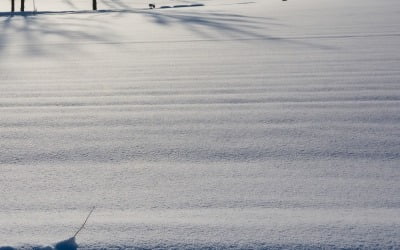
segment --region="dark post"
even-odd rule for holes
[[[15,0],[11,0],[11,12],[15,12]]]
[[[93,10],[97,10],[97,0],[92,0]]]
[[[25,3],[25,0],[21,0],[21,10],[20,8],[21,12],[24,12],[25,6],[24,7]]]

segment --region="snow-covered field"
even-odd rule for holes
[[[155,0],[157,7],[183,5],[179,8],[147,9],[148,0],[99,0],[99,12],[91,12],[91,0],[36,0],[37,15],[31,14],[32,2],[27,1],[27,14],[9,16],[9,1],[0,0],[0,246],[26,247],[30,245],[48,245],[71,237],[83,221],[91,207],[97,206],[86,227],[76,238],[81,249],[180,248],[373,248],[400,248],[400,0],[215,0]]]

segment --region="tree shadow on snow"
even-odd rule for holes
[[[177,11],[169,12],[168,8],[164,11],[160,10],[156,11],[143,11],[142,13],[148,17],[150,21],[156,24],[168,27],[169,26],[179,25],[195,33],[200,37],[206,40],[226,40],[235,41],[258,40],[286,43],[320,49],[333,49],[332,47],[303,41],[296,39],[287,38],[271,35],[268,34],[267,30],[273,27],[285,27],[285,25],[272,18],[264,17],[258,17],[235,14],[231,13],[211,12],[203,12]]]
[[[282,25],[267,18],[255,17],[225,13],[216,13],[210,12],[206,13],[184,12],[177,12],[171,13],[158,11],[160,12],[147,11],[144,14],[155,24],[166,26],[180,25],[206,39],[218,39],[218,37],[225,37],[230,40],[237,40],[246,38],[251,39],[274,40],[278,40],[281,38],[265,35],[262,31],[266,29],[270,26],[279,26]]]
[[[10,14],[0,13],[0,55],[4,52],[7,47],[16,46],[22,49],[23,53],[28,55],[37,56],[48,54],[57,55],[69,50],[80,50],[83,54],[82,44],[94,42],[103,43],[110,42],[110,37],[115,36],[111,31],[111,27],[100,20],[93,17],[89,18],[86,16],[75,15],[78,13],[70,10],[69,12],[40,12],[34,13],[30,12]],[[56,21],[45,17],[50,14],[58,15]],[[99,13],[90,12],[97,16]],[[83,13],[88,13],[88,11],[84,11]],[[51,39],[46,40],[47,37]]]
[[[112,2],[106,1],[105,7],[115,8],[110,10],[90,11],[48,11],[17,13],[13,15],[9,13],[0,13],[0,55],[8,45],[12,47],[10,34],[23,36],[17,40],[24,42],[18,46],[24,46],[25,52],[33,55],[54,54],[63,49],[80,50],[82,43],[110,43],[110,46],[120,43],[118,36],[111,25],[104,22],[104,18],[96,18],[100,16],[109,15],[113,18],[122,18],[123,16],[136,14],[145,16],[150,22],[159,26],[180,26],[196,34],[198,39],[209,40],[260,40],[274,42],[288,43],[322,49],[332,49],[328,47],[295,39],[285,38],[269,35],[267,31],[271,27],[284,25],[276,20],[264,17],[255,17],[228,13],[199,11],[199,12],[188,11],[184,8],[179,8],[179,11],[167,8],[154,10],[142,9],[133,9],[118,0]],[[42,42],[45,36],[60,38],[61,44],[49,44]],[[56,23],[51,19],[48,15],[57,15]],[[70,5],[74,5],[71,1],[66,0]]]

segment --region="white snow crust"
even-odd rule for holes
[[[148,0],[98,0],[99,12],[92,12],[90,0],[36,0],[37,13],[33,13],[32,1],[27,1],[27,12],[9,15],[10,1],[0,1],[0,247],[10,246],[14,249],[37,249],[70,238],[93,206],[97,207],[86,227],[76,238],[80,249],[151,249],[182,248],[303,249],[352,248],[400,249],[400,0],[249,0],[155,0],[156,9],[148,10]]]

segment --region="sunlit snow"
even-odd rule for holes
[[[33,1],[27,0],[25,14],[20,13],[18,0],[15,14],[10,16],[10,1],[2,0],[0,4],[0,249],[55,249],[57,242],[70,239],[82,223],[91,207],[97,206],[89,222],[76,238],[79,249],[198,248],[286,249],[335,248],[400,248],[400,0],[169,0],[98,0],[98,12],[91,11],[91,0],[35,0],[37,12],[33,13]],[[148,3],[155,3],[156,9],[149,9]]]

